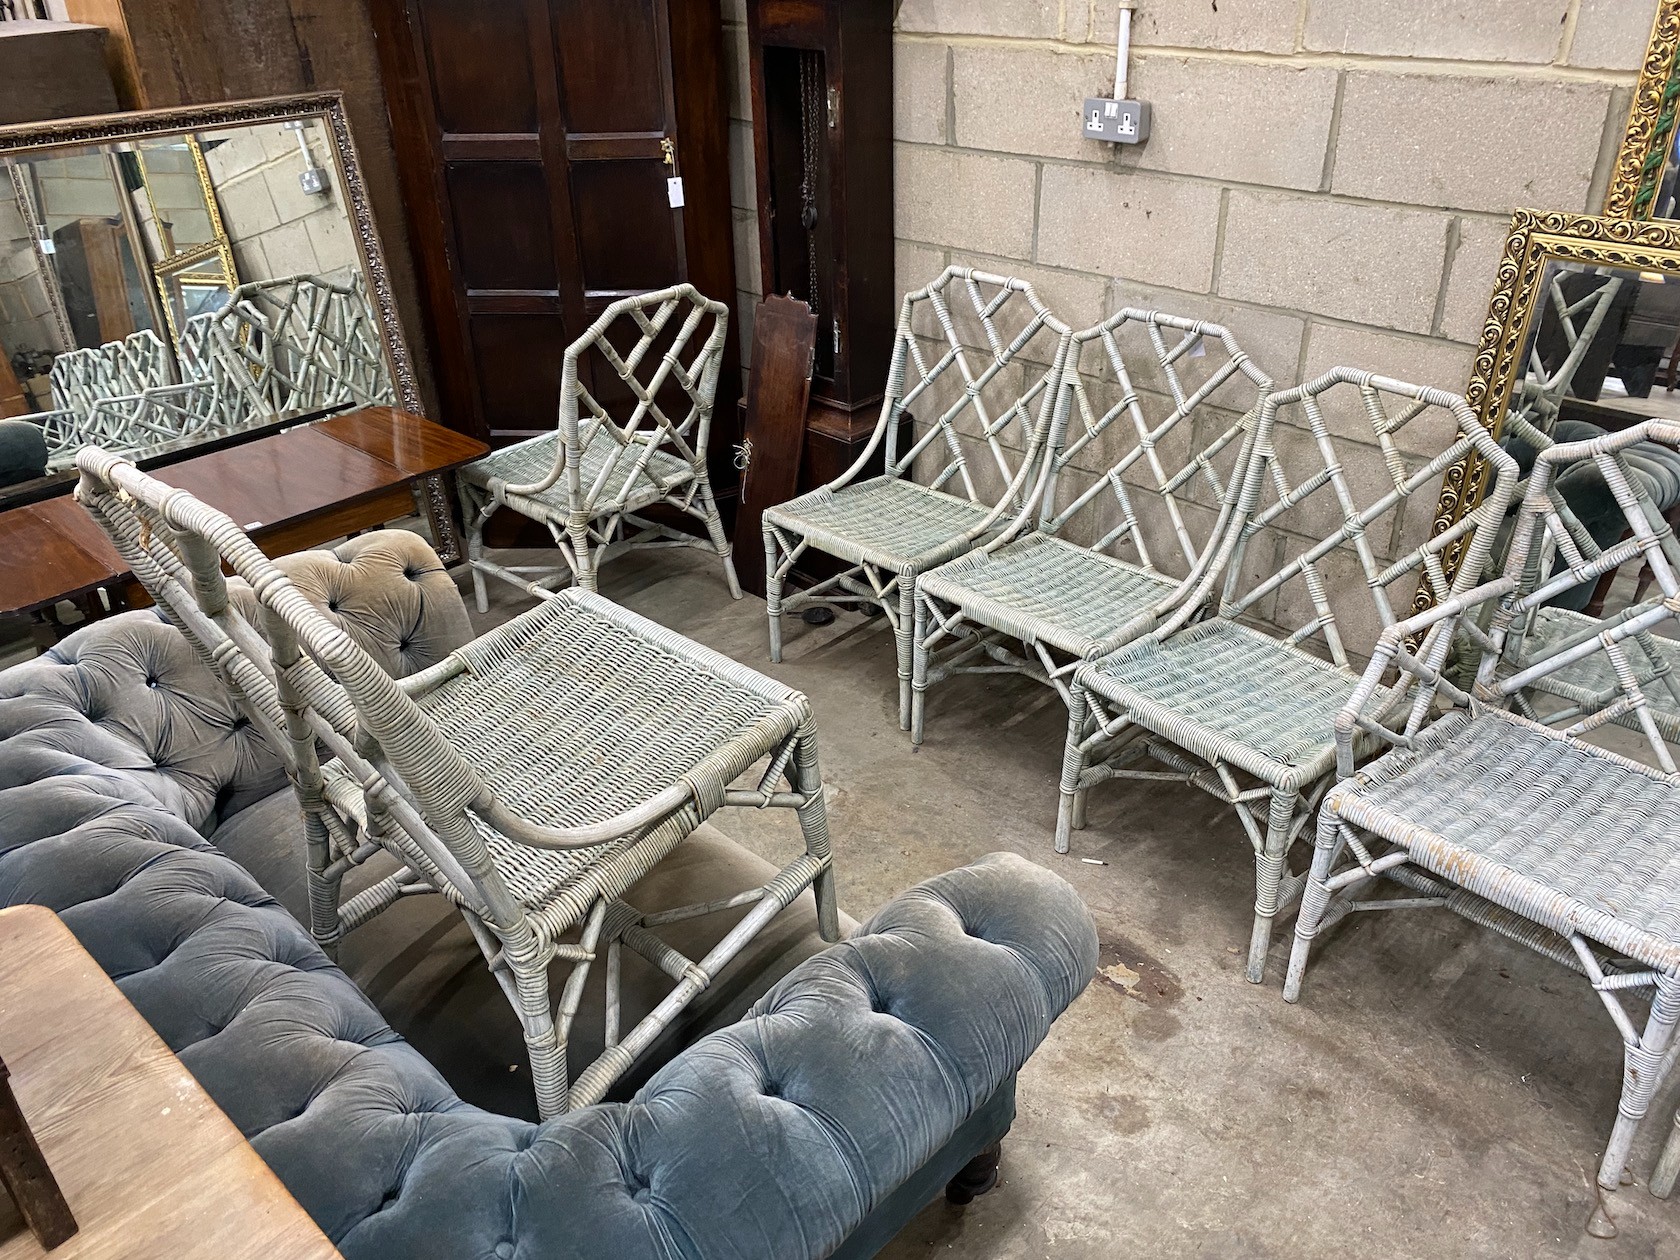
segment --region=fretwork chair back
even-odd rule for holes
[[[731,596],[742,596],[710,483],[707,461],[713,412],[727,329],[727,308],[687,284],[615,301],[565,353],[557,430],[502,449],[462,470],[458,477],[468,529],[468,548],[478,609],[487,611],[486,574],[535,594],[572,583],[594,591],[600,566],[612,555],[640,548],[696,547],[718,555]],[[539,568],[501,565],[485,558],[484,525],[502,506],[549,528],[564,564]],[[702,539],[648,518],[647,511],[664,507],[691,517],[706,530]]]
[[[1098,658],[1154,627],[1197,583],[1227,533],[1253,453],[1255,421],[1272,384],[1224,327],[1160,312],[1125,309],[1072,338],[1062,400],[1047,447],[1044,489],[1001,535],[924,575],[917,585],[911,738],[922,741],[927,688],[958,673],[1018,672],[1054,687],[1066,702],[1070,677],[1084,661]]]
[[[1509,411],[1548,435],[1555,425],[1563,399],[1571,393],[1575,379],[1610,318],[1623,284],[1620,277],[1607,277],[1601,285],[1585,288],[1577,295],[1571,296],[1566,280],[1584,282],[1599,278],[1555,268],[1547,281],[1539,328],[1529,347],[1527,368],[1514,388]]]
[[[1642,639],[1674,631],[1680,604],[1680,567],[1644,506],[1624,454],[1640,440],[1680,444],[1680,425],[1652,421],[1621,433],[1543,450],[1531,478],[1502,577],[1388,629],[1336,723],[1341,780],[1325,797],[1284,994],[1297,1001],[1314,939],[1352,911],[1441,907],[1459,914],[1564,965],[1589,980],[1622,1037],[1624,1057],[1622,1100],[1596,1179],[1605,1193],[1619,1186],[1633,1138],[1671,1064],[1680,1009],[1680,783],[1669,738],[1653,709],[1654,692],[1670,683],[1641,681]],[[1561,592],[1612,570],[1638,554],[1651,564],[1660,593],[1601,623],[1598,632],[1524,660],[1512,650],[1528,615]],[[1583,460],[1597,465],[1627,520],[1631,538],[1590,558],[1577,548],[1553,490],[1558,475]],[[1511,711],[1539,680],[1596,656],[1616,682],[1618,697],[1560,730]],[[1456,632],[1482,649],[1475,683],[1468,694],[1440,671],[1442,645]],[[1402,715],[1382,682],[1396,667],[1415,690]],[[1680,1154],[1673,1142],[1651,1189],[1667,1194]],[[1625,1000],[1642,989],[1653,996],[1642,1028]],[[1389,750],[1355,772],[1360,740]],[[1601,1199],[1587,1228],[1600,1235],[1614,1231]],[[1370,896],[1381,880],[1402,890],[1394,900]],[[1535,559],[1554,547],[1566,558],[1561,569]],[[1477,615],[1491,603],[1496,609],[1485,632]]]
[[[1022,280],[952,266],[928,286],[904,297],[880,417],[867,448],[836,481],[765,512],[763,521],[771,660],[782,659],[782,615],[813,606],[879,608],[896,633],[901,728],[911,727],[914,602],[917,578],[1005,529],[1011,520],[1031,510],[1042,483],[1042,457],[1058,404],[1072,333]],[[795,565],[809,549],[834,556],[845,568],[784,599],[783,592]],[[885,470],[875,477],[862,476],[879,451]]]
[[[183,373],[189,380],[214,381],[231,394],[248,390],[252,414],[265,419],[393,403],[394,392],[383,340],[360,275],[347,281],[301,274],[239,285],[217,311],[193,318],[183,330],[181,349]]]
[[[1085,797],[1091,786],[1110,778],[1181,778],[1232,806],[1254,850],[1258,886],[1247,971],[1250,981],[1262,981],[1274,918],[1295,903],[1304,877],[1288,873],[1287,856],[1335,774],[1334,721],[1382,631],[1409,609],[1421,576],[1441,599],[1477,581],[1512,492],[1516,467],[1458,395],[1339,367],[1312,381],[1269,396],[1261,408],[1254,459],[1236,510],[1238,521],[1201,580],[1203,591],[1187,599],[1158,628],[1075,673],[1056,835],[1058,851],[1066,851],[1071,831],[1083,826]],[[1429,538],[1437,489],[1445,472],[1473,451],[1490,464],[1484,503],[1444,533]],[[1461,547],[1460,565],[1449,581],[1442,558]],[[1200,607],[1217,590],[1216,608]],[[1136,768],[1153,761],[1166,770]]]
[[[50,384],[55,409],[84,413],[103,399],[136,395],[150,388],[172,384],[175,379],[171,354],[153,330],[144,328],[124,338],[95,347],[69,351],[55,357],[50,370]]]
[[[227,517],[97,448],[83,449],[78,494],[149,590],[287,758],[305,819],[312,932],[324,948],[407,894],[436,891],[457,906],[523,1024],[541,1115],[594,1102],[739,950],[808,887],[814,889],[820,930],[832,941],[839,930],[813,719],[806,698],[584,590],[565,591],[399,683],[305,597]],[[718,901],[643,916],[622,895],[711,815],[724,805],[794,810],[806,850],[764,885]],[[604,1054],[572,1078],[565,1049],[591,963],[604,951],[608,988]],[[618,980],[623,947],[636,951],[676,982],[671,995],[631,1030],[619,1029]],[[659,925],[741,907],[751,908],[702,960],[687,959],[654,934]],[[340,905],[344,875],[383,849],[402,867]],[[228,600],[222,563],[247,582],[261,609],[261,636]],[[556,1010],[548,984],[550,963],[570,968]]]

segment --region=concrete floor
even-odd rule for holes
[[[1680,1204],[1656,1201],[1643,1188],[1680,1090],[1666,1089],[1631,1159],[1638,1183],[1609,1198],[1620,1237],[1602,1242],[1582,1233],[1594,1197],[1592,1173],[1614,1115],[1620,1082],[1620,1041],[1595,995],[1571,972],[1438,910],[1355,916],[1322,941],[1301,1004],[1288,1007],[1279,995],[1290,930],[1280,929],[1264,987],[1243,981],[1253,893],[1253,859],[1236,819],[1191,787],[1114,783],[1092,792],[1089,827],[1061,857],[1051,847],[1065,712],[1053,694],[1021,678],[961,677],[930,694],[927,741],[918,751],[897,728],[892,639],[884,621],[847,616],[820,631],[789,620],[784,665],[768,664],[762,600],[729,601],[715,562],[695,551],[632,555],[605,570],[602,593],[806,692],[817,712],[842,908],[859,918],[915,882],[996,849],[1016,850],[1073,882],[1097,917],[1104,971],[1060,1021],[1020,1077],[1019,1118],[1005,1146],[999,1188],[961,1212],[936,1202],[884,1254],[890,1257],[1431,1257],[1680,1257]],[[785,861],[792,840],[781,818],[728,810],[714,822],[749,847]],[[493,585],[492,621],[527,606],[516,590]]]

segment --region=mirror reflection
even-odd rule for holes
[[[381,328],[369,300],[360,244],[349,212],[336,149],[323,118],[309,117],[0,155],[0,415],[38,423],[46,446],[42,467],[10,475],[13,482],[71,467],[76,449],[90,441],[143,458],[290,419],[394,401],[392,377]]]

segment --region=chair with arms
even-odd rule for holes
[[[952,266],[927,287],[904,298],[880,419],[863,455],[836,481],[763,513],[771,660],[781,661],[783,614],[818,605],[879,608],[895,630],[900,688],[900,726],[911,727],[914,600],[918,577],[997,533],[1014,516],[1030,511],[1041,482],[1041,456],[1059,400],[1072,332],[1043,305],[1030,285],[1019,280]],[[796,562],[809,550],[827,553],[847,567],[784,599],[783,590]],[[884,448],[884,473],[859,479],[876,454]]]
[[[277,746],[283,747],[305,817],[312,932],[324,947],[405,895],[438,891],[459,908],[523,1025],[540,1110],[544,1117],[594,1102],[745,943],[807,888],[814,888],[821,932],[832,941],[838,932],[824,800],[812,717],[806,698],[582,589],[548,596],[537,608],[449,654],[437,664],[399,682],[307,598],[227,517],[95,447],[78,456],[80,496],[159,603]],[[718,901],[643,916],[620,895],[724,805],[794,810],[806,850],[764,885]],[[571,1081],[565,1044],[592,962],[604,951],[608,986],[605,1053]],[[618,977],[626,946],[675,980],[672,994],[632,1030],[618,1028]],[[744,906],[749,911],[703,960],[689,960],[658,939],[659,925]],[[398,858],[401,870],[339,905],[344,874],[382,849]],[[262,619],[261,635],[229,599],[222,562],[248,583]],[[549,994],[550,961],[572,965],[557,1007]],[[756,787],[730,786],[757,766]]]
[[[1070,678],[1078,667],[1149,631],[1194,587],[1225,537],[1252,457],[1255,420],[1272,384],[1223,327],[1159,312],[1125,309],[1073,337],[1065,380],[1068,391],[1047,448],[1046,480],[1035,509],[1024,510],[1004,533],[923,576],[917,585],[911,738],[921,743],[927,688],[957,673],[1018,672],[1055,687],[1066,703]]]
[[[727,308],[684,284],[616,301],[565,354],[557,430],[502,449],[462,469],[458,478],[468,529],[468,552],[479,611],[487,611],[486,574],[535,594],[570,583],[595,591],[599,567],[611,553],[649,547],[696,547],[719,556],[732,597],[742,596],[709,480],[707,451],[727,326]],[[485,558],[483,527],[502,506],[548,527],[565,563],[536,569],[504,566]],[[662,506],[698,520],[707,533],[703,540],[647,518],[644,513]],[[525,574],[540,573],[534,584]]]
[[[1255,852],[1257,893],[1246,975],[1254,983],[1262,981],[1274,919],[1298,897],[1305,876],[1288,873],[1287,856],[1335,776],[1334,718],[1360,681],[1359,670],[1381,633],[1411,602],[1421,572],[1442,599],[1475,584],[1515,482],[1513,459],[1499,448],[1460,396],[1338,367],[1310,382],[1269,396],[1262,408],[1255,438],[1257,449],[1222,555],[1204,572],[1199,590],[1152,632],[1079,670],[1074,676],[1056,838],[1060,852],[1083,822],[1089,788],[1110,778],[1181,778],[1233,806]],[[1491,464],[1488,495],[1480,507],[1444,533],[1429,539],[1434,493],[1445,471],[1473,451]],[[1449,584],[1441,563],[1448,549],[1461,546],[1464,555]],[[1148,758],[1167,771],[1135,768]]]

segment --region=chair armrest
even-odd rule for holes
[[[1403,748],[1429,718],[1438,695],[1444,692],[1457,703],[1468,703],[1470,697],[1442,676],[1442,668],[1455,636],[1466,616],[1489,602],[1500,600],[1517,588],[1516,578],[1501,577],[1440,603],[1421,613],[1388,627],[1379,638],[1370,661],[1357,687],[1335,720],[1338,778],[1346,778],[1355,771],[1354,741],[1360,733]],[[1411,709],[1405,726],[1398,732],[1390,726],[1395,714],[1408,703]],[[1392,667],[1400,673],[1395,686],[1383,689],[1382,680]],[[1415,653],[1407,644],[1420,642]]]

